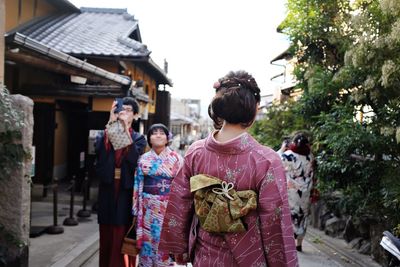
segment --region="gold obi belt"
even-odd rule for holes
[[[195,212],[199,219],[201,227],[207,232],[218,233],[226,233],[243,232],[247,230],[240,218],[250,213],[248,212],[257,208],[257,194],[252,190],[237,191],[232,187],[234,187],[233,183],[228,183],[217,178],[203,174],[199,174],[190,178],[190,184],[191,192],[194,192],[194,200]]]

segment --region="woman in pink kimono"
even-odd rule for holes
[[[267,266],[271,267],[286,266],[298,266],[298,263],[287,196],[286,180],[281,161],[277,153],[271,149],[261,145],[246,132],[254,121],[260,99],[260,90],[254,78],[245,71],[230,72],[214,84],[216,94],[209,107],[209,115],[213,119],[216,130],[205,139],[192,144],[185,155],[183,168],[179,171],[173,182],[169,202],[164,220],[159,249],[173,255],[177,263],[182,264],[192,262],[193,266]],[[211,192],[218,192],[220,199],[226,198],[236,200],[233,196],[233,190],[246,192],[250,190],[256,193],[256,208],[247,210],[247,214],[238,219],[246,230],[241,232],[222,232],[218,233],[207,231],[198,216],[194,195],[191,191],[191,178],[197,175],[211,176],[222,180],[222,188],[214,188]]]
[[[133,214],[137,220],[137,226],[136,230],[137,236],[137,245],[140,249],[139,260],[138,266],[144,267],[163,266],[173,266],[173,262],[168,253],[163,253],[158,251],[158,247],[160,240],[161,229],[169,196],[171,183],[182,164],[183,159],[180,155],[168,147],[169,132],[166,126],[162,124],[153,124],[149,129],[147,135],[147,140],[151,150],[140,157],[134,180],[133,207]]]

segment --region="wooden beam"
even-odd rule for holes
[[[62,74],[70,76],[71,75],[81,76],[86,78],[91,81],[95,82],[99,82],[102,84],[119,84],[113,82],[109,80],[80,69],[76,68],[60,62],[58,62],[48,58],[44,58],[37,56],[35,56],[22,52],[20,48],[20,51],[16,53],[11,52],[6,50],[5,56],[7,60],[29,65],[43,69],[48,71]]]
[[[125,95],[123,91],[120,86],[116,85],[86,85],[64,84],[31,84],[27,83],[20,86],[20,88],[16,89],[15,92],[21,94],[28,96],[91,96],[112,98],[119,97],[124,97]]]

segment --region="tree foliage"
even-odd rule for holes
[[[292,115],[292,111],[291,107],[293,103],[289,102],[282,105],[270,107],[267,114],[265,119],[255,122],[251,130],[252,135],[257,139],[261,141],[266,145],[276,150],[280,148],[284,137],[290,137],[295,130],[304,129],[304,120],[300,117]]]
[[[266,121],[258,122],[255,126],[255,133],[261,142],[273,145],[286,134],[304,127],[310,129],[313,135],[313,150],[318,161],[317,174],[321,191],[326,194],[339,191],[343,197],[337,204],[341,212],[361,216],[367,215],[390,222],[394,226],[400,223],[400,61],[400,2],[396,0],[288,0],[287,9],[287,16],[278,29],[289,37],[291,44],[290,52],[296,59],[294,75],[298,83],[297,87],[303,89],[303,94],[297,102],[274,108],[268,113]],[[298,121],[286,128],[282,121]]]

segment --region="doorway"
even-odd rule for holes
[[[54,141],[55,119],[55,103],[39,103],[35,102],[33,110],[34,120],[33,145],[35,148],[35,173],[32,179],[34,184],[44,184],[43,197],[47,196],[47,186],[52,182],[53,172],[54,150]]]
[[[60,111],[64,115],[66,124],[65,133],[67,135],[66,142],[66,177],[69,181],[74,175],[76,178],[76,187],[77,191],[80,191],[85,174],[86,166],[85,160],[87,154],[88,138],[89,134],[88,129],[88,105],[85,103],[61,100],[56,100]]]

